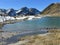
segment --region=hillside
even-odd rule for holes
[[[51,4],[46,8],[43,10],[41,14],[45,14],[43,15],[48,14],[52,15],[50,14],[55,15],[60,15],[60,3],[53,3]]]

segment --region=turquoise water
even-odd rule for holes
[[[59,28],[60,28],[60,17],[44,17],[40,19],[36,19],[24,21],[12,24],[6,24],[2,29],[2,30],[7,31],[32,31],[30,30],[35,31],[40,30],[40,28],[56,28],[54,27]]]

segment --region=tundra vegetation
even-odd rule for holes
[[[50,30],[49,29],[48,34],[44,35],[46,34],[41,34],[29,36],[26,36],[18,40],[21,40],[19,41],[27,40],[29,41],[21,45],[60,45],[60,29],[55,29],[57,30],[53,29],[55,30]]]

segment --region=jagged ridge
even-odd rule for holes
[[[22,15],[20,16],[27,15],[33,15],[40,14],[40,11],[34,8],[30,8],[24,7],[18,10],[14,10],[13,8],[7,10],[5,9],[0,9],[0,15],[7,16],[5,15],[14,16],[19,15],[17,16]]]

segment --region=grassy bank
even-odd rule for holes
[[[29,41],[21,45],[60,45],[60,30],[51,30],[47,33],[49,34],[44,35],[46,34],[39,35],[41,34],[38,35],[26,36],[18,40],[21,40],[19,41],[29,40]]]
[[[3,23],[0,23],[0,28],[1,28],[5,25]]]

